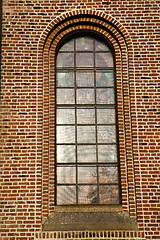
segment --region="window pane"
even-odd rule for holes
[[[63,68],[70,67],[74,67],[74,53],[63,53],[59,52],[57,56],[57,67]]]
[[[77,123],[80,124],[95,124],[95,109],[91,108],[78,108],[77,111]]]
[[[93,51],[93,38],[89,37],[78,37],[80,38],[76,38],[76,50],[79,51]]]
[[[96,71],[96,86],[99,87],[108,87],[112,86],[113,88],[114,84],[114,74],[113,70],[103,70],[99,71]]]
[[[57,157],[57,163],[71,163],[75,162],[76,158],[75,157],[75,146],[73,145],[57,145],[57,153],[56,151],[57,155],[56,153]]]
[[[97,111],[97,124],[115,124],[115,109],[108,109],[102,108],[98,108]]]
[[[99,183],[118,183],[118,169],[117,167],[101,166],[103,167],[99,167]]]
[[[57,143],[75,143],[75,127],[73,126],[57,126],[57,134],[56,132]]]
[[[76,67],[92,67],[94,66],[94,62],[93,53],[77,53],[76,56]]]
[[[57,186],[57,205],[65,205],[76,204],[76,186]]]
[[[89,167],[83,166],[85,167],[78,167],[78,183],[97,183],[97,168],[95,167]]]
[[[62,70],[60,71],[61,70],[57,71],[56,79],[57,87],[74,87],[74,72],[72,71]]]
[[[85,71],[77,71],[76,74],[76,85],[79,87],[93,87],[94,85],[94,72],[92,71],[93,72]]]
[[[96,142],[95,127],[93,126],[78,126],[77,129],[77,142],[80,143],[94,143]]]
[[[69,41],[63,45],[60,49],[60,51],[74,51],[74,40],[71,40]]]
[[[95,40],[95,41],[95,50],[98,51],[110,51],[108,47],[106,46],[107,45],[102,42],[97,40]]]
[[[119,204],[119,195],[118,186],[116,185],[103,186],[105,185],[99,187],[99,192],[100,204]]]
[[[107,53],[95,53],[95,59],[96,67],[104,67],[102,68],[107,67],[113,67],[113,57],[111,53],[105,52]]]
[[[98,203],[97,192],[97,186],[87,185],[85,186],[79,186],[78,189],[78,203],[81,204],[94,204]]]
[[[57,104],[74,104],[75,102],[75,96],[74,89],[57,89],[57,93],[56,98]]]
[[[116,143],[116,130],[115,126],[97,126],[98,134],[98,143]]]
[[[78,146],[77,147],[77,161],[80,162],[96,162],[96,146],[94,145],[80,145]]]
[[[97,104],[113,104],[115,103],[114,90],[113,88],[103,88],[101,89],[97,89]]]
[[[94,104],[95,102],[94,89],[77,89],[77,104]]]
[[[75,122],[75,109],[73,108],[58,108],[57,111],[56,115],[57,119],[57,124],[74,124]]]
[[[59,166],[61,167],[57,167],[57,183],[60,184],[72,184],[76,183],[76,168],[73,166]]]
[[[101,162],[107,162],[105,163],[113,162],[113,163],[117,162],[117,146],[115,145],[98,145],[98,161]]]

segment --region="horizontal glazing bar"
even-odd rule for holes
[[[68,184],[70,183],[63,184],[57,183],[57,186],[79,186],[88,185],[92,185],[93,187],[93,185],[97,186],[97,184],[93,183],[86,183],[72,184]],[[106,186],[118,186],[118,183],[106,183],[108,184],[104,183],[100,183],[102,184],[99,184],[99,186],[103,186],[101,185]]]
[[[82,165],[80,166],[84,165],[90,167],[88,166],[93,165],[98,167],[101,166],[99,167],[104,166],[110,166],[111,167],[118,166],[118,163],[112,162],[114,163],[108,162],[110,163],[103,162],[105,163],[100,162],[100,163],[95,162],[97,163],[93,162],[94,163],[90,162],[91,163],[85,162],[80,163],[82,162],[75,163],[73,162],[69,163],[68,161],[67,163],[63,162],[65,163],[57,163],[57,166],[63,166],[64,165],[69,166],[67,165],[75,166],[76,165],[77,166]]]
[[[87,125],[91,126],[95,126],[94,122],[93,124],[80,124],[74,125],[76,124],[71,124],[67,123],[69,124],[55,124],[58,126],[89,126]],[[113,124],[109,124],[105,123],[106,124],[96,124],[99,126],[107,126],[105,125],[110,126],[115,126],[114,122]]]

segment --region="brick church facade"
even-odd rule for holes
[[[105,0],[2,0],[1,5],[2,13],[1,46],[1,109],[0,176],[1,190],[0,194],[1,210],[1,231],[0,235],[2,240],[21,240],[82,239],[135,240],[160,239],[160,103],[160,1],[156,0]],[[91,191],[97,194],[92,202],[86,193],[87,189],[95,188],[99,190]],[[101,75],[108,76],[106,84],[99,79]],[[62,169],[69,172],[62,180]],[[81,123],[79,115],[87,110],[89,115],[82,115]],[[86,168],[90,170],[87,178],[83,172]],[[63,113],[60,123],[57,116]],[[114,108],[116,113],[104,116],[104,114],[114,112]],[[69,164],[63,159],[69,157]],[[70,120],[73,114],[75,119]],[[57,94],[61,91],[61,97]],[[94,92],[93,96],[88,95]],[[109,161],[106,156],[110,156]],[[70,100],[73,94],[74,98]]]

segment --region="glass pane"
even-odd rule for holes
[[[63,70],[61,71],[57,71],[56,79],[57,87],[74,87],[74,72],[72,71]]]
[[[77,158],[78,162],[96,162],[96,146],[94,145],[79,145],[81,146],[77,146]]]
[[[78,183],[97,183],[97,168],[95,167],[89,167],[83,166],[85,167],[78,167]]]
[[[79,51],[93,51],[93,38],[89,37],[78,37],[80,38],[76,38],[76,50]]]
[[[97,186],[87,185],[85,186],[79,186],[78,189],[78,204],[94,204],[98,203],[97,192]]]
[[[113,162],[117,162],[117,146],[115,145],[98,145],[98,161],[101,162],[107,162],[105,163]]]
[[[57,93],[56,98],[57,104],[74,104],[75,102],[75,94],[74,89],[57,89]]]
[[[93,87],[94,85],[94,72],[84,71],[77,71],[76,74],[76,85],[79,87]]]
[[[73,108],[58,108],[56,114],[57,119],[55,120],[57,120],[57,124],[74,124],[75,122],[75,109]]]
[[[95,53],[95,61],[96,67],[104,67],[102,68],[107,67],[113,67],[113,57],[111,53],[107,52],[105,53]]]
[[[97,71],[96,74],[96,86],[99,87],[107,87],[114,86],[114,74],[113,70],[103,70],[101,71]]]
[[[76,183],[76,167],[72,166],[59,166],[61,167],[57,167],[57,183],[60,184],[72,184]]]
[[[57,186],[57,205],[67,205],[76,204],[76,186]]]
[[[95,102],[94,89],[77,89],[77,104],[94,104]]]
[[[69,41],[63,45],[60,49],[60,51],[74,51],[74,40],[71,40]]]
[[[95,143],[96,141],[95,127],[93,126],[78,126],[77,129],[77,142],[80,143]]]
[[[108,109],[101,108],[97,109],[97,124],[115,124],[115,109]]]
[[[101,89],[97,89],[97,104],[113,104],[115,103],[114,90],[113,88],[103,88]]]
[[[115,185],[103,186],[105,185],[99,187],[99,192],[100,204],[119,204],[119,194],[118,187],[117,185],[113,186]]]
[[[101,166],[103,167],[99,167],[99,183],[118,183],[118,168],[116,167],[111,167]]]
[[[57,145],[57,153],[56,151],[57,155],[56,153],[57,157],[57,163],[71,163],[75,162],[75,146],[71,145]]]
[[[94,66],[94,62],[93,53],[76,53],[76,67],[92,67]]]
[[[74,53],[63,53],[59,52],[57,56],[57,67],[65,68],[68,67],[74,67]]]
[[[97,126],[98,134],[98,143],[116,143],[116,131],[115,126]]]
[[[80,124],[95,124],[95,109],[91,108],[78,108],[77,111],[77,123]]]
[[[98,51],[110,51],[108,47],[102,42],[97,40],[95,40],[95,50]]]
[[[57,134],[56,132],[57,143],[75,143],[75,127],[73,126],[57,126]]]

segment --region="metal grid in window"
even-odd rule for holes
[[[115,94],[114,67],[113,55],[109,47],[103,42],[91,36],[78,36],[64,44],[59,50],[56,61],[56,201],[57,205],[97,204],[119,204],[119,173],[118,168],[117,145],[116,113]]]

